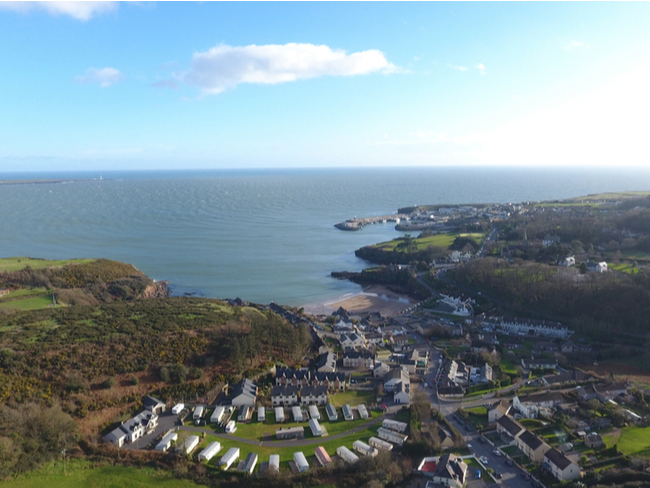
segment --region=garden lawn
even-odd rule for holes
[[[28,265],[33,269],[39,269],[51,267],[61,267],[71,263],[78,264],[83,264],[96,261],[96,259],[81,259],[59,260],[34,259],[25,257],[13,257],[9,258],[0,258],[0,271],[15,271],[24,269]]]
[[[79,460],[67,461],[65,476],[63,463],[59,461],[47,465],[43,468],[23,475],[16,479],[3,482],[3,487],[10,488],[39,488],[43,487],[52,488],[147,488],[194,488],[201,486],[187,480],[176,479],[171,472],[149,468],[139,468],[116,466],[93,467],[90,462]]]
[[[348,391],[331,394],[330,399],[331,403],[337,407],[341,407],[348,403],[351,407],[355,407],[360,404],[364,404],[367,406],[376,403],[376,396],[373,391],[355,390],[348,390]]]

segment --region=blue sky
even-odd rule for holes
[[[647,139],[650,132],[650,5],[646,3],[428,3],[342,3],[186,3],[36,3],[0,3],[0,171],[367,166],[465,165],[572,166],[648,165]]]

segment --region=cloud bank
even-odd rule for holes
[[[87,70],[85,74],[74,78],[74,82],[81,84],[99,84],[103,89],[117,83],[123,81],[125,77],[121,71],[117,69],[109,67],[99,69],[92,67]]]
[[[401,71],[388,61],[380,50],[370,50],[349,54],[342,50],[334,50],[324,45],[290,43],[283,45],[253,45],[238,47],[219,45],[205,52],[200,52],[193,55],[190,71],[178,74],[177,77],[186,83],[200,88],[204,93],[217,94],[243,83],[262,84],[275,84],[303,80],[325,76],[347,76],[362,75],[377,72],[388,74]]]
[[[10,10],[23,13],[27,13],[33,10],[43,10],[52,15],[66,15],[82,21],[87,21],[97,14],[113,11],[118,8],[118,3],[113,1],[108,1],[104,2],[100,1],[58,1],[18,2],[0,2],[0,9]]]

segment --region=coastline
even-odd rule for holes
[[[393,292],[381,285],[371,285],[364,288],[359,292],[343,296],[327,302],[304,305],[305,312],[315,315],[329,315],[340,307],[352,313],[359,313],[378,312],[385,317],[396,315],[400,312],[416,303],[416,301],[408,297]]]

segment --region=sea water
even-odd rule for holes
[[[240,297],[254,302],[305,305],[331,300],[360,289],[358,285],[330,278],[330,271],[358,271],[369,265],[353,255],[356,248],[401,236],[392,223],[371,225],[358,232],[339,231],[333,224],[354,217],[367,217],[395,213],[399,207],[421,204],[448,204],[534,201],[573,197],[597,192],[650,189],[650,172],[646,170],[535,169],[447,167],[443,168],[406,168],[182,171],[101,173],[67,173],[36,174],[0,173],[0,180],[29,178],[86,179],[69,183],[0,185],[0,255],[52,258],[102,257],[131,263],[155,280],[168,280],[173,294],[195,293],[200,296],[223,298]]]

